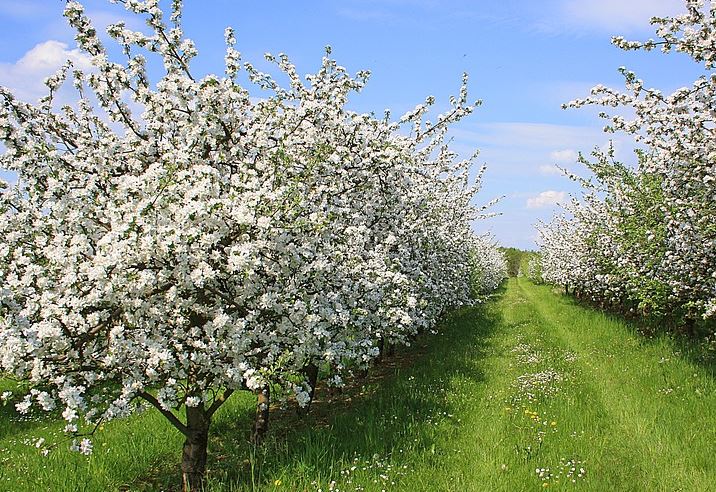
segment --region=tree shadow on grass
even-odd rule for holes
[[[667,320],[655,317],[642,317],[635,315],[629,315],[618,311],[603,309],[591,302],[562,294],[562,297],[567,304],[601,314],[611,321],[623,324],[645,346],[666,341],[673,347],[674,352],[689,362],[706,370],[712,378],[716,380],[716,327],[716,323],[703,323],[696,328],[696,335],[687,333],[671,320]]]
[[[439,334],[419,337],[412,347],[403,349],[371,370],[367,378],[351,382],[340,395],[327,396],[327,389],[320,386],[309,416],[298,418],[294,407],[273,410],[270,434],[263,446],[253,447],[247,443],[253,414],[245,409],[220,414],[213,428],[209,464],[209,490],[266,490],[288,481],[301,490],[327,485],[332,480],[346,480],[352,464],[360,471],[393,481],[399,479],[405,459],[414,461],[418,455],[424,464],[439,455],[441,449],[436,449],[436,437],[445,437],[445,432],[458,432],[457,423],[450,420],[456,406],[454,381],[484,381],[481,361],[491,348],[491,336],[502,318],[493,303],[456,311],[443,322]]]
[[[17,411],[15,406],[20,400],[17,396],[0,403],[0,440],[8,438],[24,432],[46,426],[55,418],[59,416],[59,412],[49,413],[40,411],[33,408],[26,414],[22,414]],[[0,374],[0,393],[7,391],[17,391],[17,385],[9,379],[5,378]]]

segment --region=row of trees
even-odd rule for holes
[[[540,284],[544,283],[544,280],[542,276],[542,264],[540,252],[534,251],[528,251],[523,255],[520,268],[520,275],[525,276],[530,279],[533,283]]]
[[[687,13],[676,17],[652,18],[652,24],[656,26],[657,40],[634,42],[616,36],[612,43],[623,49],[683,53],[704,67],[704,74],[691,84],[667,96],[657,89],[647,89],[635,73],[621,67],[627,91],[621,92],[602,86],[595,86],[590,97],[568,103],[568,107],[591,105],[625,108],[630,116],[601,114],[610,121],[607,131],[622,131],[633,135],[643,149],[637,151],[638,166],[634,168],[616,161],[612,151],[595,151],[590,159],[581,159],[594,176],[589,181],[573,177],[581,182],[584,192],[581,200],[574,199],[551,223],[540,225],[543,278],[607,306],[672,320],[692,331],[701,324],[712,324],[716,314],[716,75],[712,73],[716,63],[716,5],[697,0],[686,0]]]
[[[71,433],[132,412],[141,399],[155,407],[185,436],[182,463],[184,489],[200,490],[207,459],[207,441],[213,415],[234,392],[244,390],[256,392],[258,403],[254,437],[258,441],[267,428],[271,387],[286,390],[303,406],[310,404],[320,367],[327,368],[332,384],[340,385],[347,371],[366,368],[388,344],[408,344],[419,331],[433,329],[443,313],[495,288],[506,274],[505,260],[491,241],[474,235],[470,224],[483,215],[472,203],[482,175],[471,178],[470,161],[459,160],[444,141],[448,126],[471,113],[477,104],[468,103],[465,78],[448,111],[427,122],[432,97],[396,122],[346,110],[348,95],[361,90],[370,74],[350,75],[326,54],[318,71],[304,82],[286,56],[269,56],[289,82],[287,87],[239,59],[232,30],[227,28],[226,76],[194,77],[189,65],[197,50],[181,31],[181,3],[175,0],[168,24],[156,0],[119,1],[130,11],[145,17],[152,33],[133,32],[120,23],[107,29],[127,56],[126,63],[113,62],[79,3],[69,1],[64,14],[76,30],[79,47],[92,59],[92,71],[75,70],[69,63],[47,81],[49,95],[33,105],[17,100],[9,89],[0,88],[0,137],[6,148],[0,166],[17,174],[17,184],[3,183],[0,198],[0,371],[31,383],[32,389],[17,405],[23,412],[32,406],[61,412]],[[68,78],[79,93],[77,104],[57,108],[56,93]],[[166,73],[153,84],[145,54],[159,55]],[[245,77],[271,95],[256,101],[238,80]]]
[[[523,259],[525,255],[530,253],[513,247],[505,247],[501,249],[503,253],[507,262],[508,270],[508,274],[511,278],[520,275],[521,271],[521,266]]]

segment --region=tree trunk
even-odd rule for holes
[[[270,392],[270,388],[268,384],[266,384],[257,392],[257,404],[255,421],[251,439],[252,443],[257,445],[262,442],[268,430],[269,420]]]
[[[393,357],[395,354],[395,349],[396,345],[393,343],[391,343],[387,342],[386,346],[387,344],[386,355],[389,357]]]
[[[378,357],[379,360],[383,358],[385,354],[384,355],[385,345],[385,339],[384,337],[380,337],[378,341],[378,348],[379,352]]]
[[[298,415],[304,416],[309,413],[311,404],[314,398],[318,378],[319,370],[318,366],[312,362],[304,367],[303,373],[310,388],[309,392],[309,399],[307,404],[304,408],[299,408]]]
[[[357,379],[363,380],[367,378],[368,376],[369,371],[367,366],[365,367],[360,369],[355,372],[355,375]]]
[[[181,465],[182,471],[182,490],[185,492],[197,492],[203,490],[204,476],[206,467],[207,457],[208,435],[210,423],[210,419],[205,414],[204,409],[201,405],[200,407],[186,407],[187,427],[188,432],[183,446],[182,461]]]

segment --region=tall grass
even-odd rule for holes
[[[644,338],[621,320],[579,306],[545,286],[535,286],[522,279],[511,279],[504,290],[487,304],[454,312],[444,323],[438,336],[422,338],[333,398],[322,388],[310,415],[300,419],[291,405],[274,411],[267,443],[255,448],[248,441],[253,405],[252,395],[239,395],[219,411],[212,432],[207,488],[212,491],[285,490],[523,491],[553,488],[583,490],[716,490],[716,387],[711,366],[700,362],[668,338]],[[61,424],[45,420],[18,421],[13,409],[4,407],[0,419],[0,489],[16,491],[177,490],[181,437],[153,411],[108,424],[96,437],[94,455],[87,457],[67,452],[67,442],[44,456],[33,444],[38,437],[57,441]]]

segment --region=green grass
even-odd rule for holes
[[[296,490],[512,491],[552,489],[610,491],[716,491],[716,385],[712,366],[701,362],[684,346],[664,337],[645,338],[626,322],[575,304],[572,300],[522,279],[511,279],[503,291],[486,305],[459,310],[446,320],[439,335],[423,338],[372,372],[368,378],[334,399],[326,398],[324,390],[309,417],[298,419],[292,408],[275,411],[267,444],[255,449],[247,443],[253,406],[250,394],[234,398],[218,412],[210,445],[209,489],[213,491]],[[60,424],[48,420],[18,422],[13,409],[0,407],[0,490],[104,491],[115,490],[177,490],[181,437],[153,411],[109,424],[95,438],[95,452],[90,458],[67,452],[65,442],[45,457],[32,444],[38,436],[54,442],[60,439]]]

